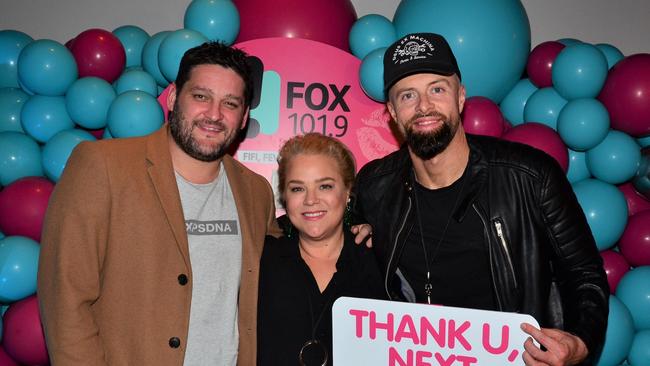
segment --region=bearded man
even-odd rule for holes
[[[51,365],[254,365],[256,358],[256,323],[259,262],[265,235],[278,235],[273,194],[267,181],[234,160],[226,152],[246,124],[253,91],[246,53],[222,44],[210,42],[187,51],[181,61],[177,78],[168,96],[169,122],[156,132],[144,137],[82,143],[75,149],[53,194],[46,215],[38,274],[38,296]]]
[[[526,313],[536,318],[542,330],[523,323],[522,328],[544,347],[539,349],[530,338],[525,344],[524,361],[529,365],[569,365],[581,363],[592,364],[597,360],[604,342],[608,310],[608,287],[600,256],[583,213],[563,172],[557,163],[543,152],[527,146],[486,137],[468,135],[464,132],[460,117],[466,97],[457,61],[447,41],[440,35],[430,33],[406,34],[387,49],[384,56],[384,81],[388,110],[407,141],[401,149],[383,158],[369,163],[358,173],[355,209],[358,221],[369,223],[373,229],[373,245],[384,274],[385,290],[390,299],[469,308]]]

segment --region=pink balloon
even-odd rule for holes
[[[303,1],[295,0],[278,0],[274,1],[260,0],[233,0],[240,14],[240,29],[236,43],[254,39],[274,37],[301,38],[325,43],[349,52],[349,32],[357,17],[353,4],[350,0]]]
[[[48,363],[49,359],[48,355],[39,313],[38,301],[36,295],[33,295],[10,305],[3,317],[3,324],[4,328],[3,337],[3,345],[8,355],[18,362],[29,365],[43,365]]]
[[[541,150],[552,156],[558,162],[566,174],[569,162],[568,155],[568,151],[562,140],[557,132],[551,128],[543,124],[534,122],[528,122],[523,124],[515,126],[505,133],[502,138],[506,140],[523,143]]]
[[[102,29],[89,29],[79,34],[74,40],[71,45],[71,51],[77,63],[79,75],[79,78],[89,76],[93,76],[101,78],[111,83],[117,79],[124,69],[126,62],[126,54],[123,46],[119,39],[110,32]]]
[[[624,274],[628,272],[630,268],[630,266],[623,256],[619,253],[612,250],[607,250],[600,252],[600,254],[603,260],[603,265],[606,272],[608,282],[610,289],[610,293],[613,294],[615,293],[617,286]]]
[[[475,96],[466,99],[465,105],[462,115],[464,129],[467,133],[497,137],[501,136],[504,130],[504,118],[498,106],[488,98],[480,96]]]
[[[607,109],[610,115],[611,127],[637,137],[642,137],[650,135],[650,54],[636,54],[624,58],[611,68],[605,83],[598,98]]]
[[[629,182],[618,186],[619,190],[623,193],[626,199],[628,208],[628,216],[631,216],[641,211],[650,210],[650,201],[638,192],[635,189],[632,183]]]
[[[8,355],[4,349],[4,348],[0,343],[0,365],[3,366],[19,366],[19,364]]]
[[[15,181],[0,191],[0,229],[5,235],[10,236],[20,235],[28,237],[40,243],[42,226],[44,217],[50,196],[54,188],[54,184],[45,178],[39,177],[26,177]]]
[[[529,78],[532,83],[539,88],[548,87],[552,87],[552,66],[556,58],[565,46],[564,44],[556,41],[548,41],[537,45],[531,52],[528,59],[526,69]]]
[[[650,265],[650,210],[646,210],[629,217],[628,222],[620,239],[618,245],[622,254],[632,266],[646,266]]]

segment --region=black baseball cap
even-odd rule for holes
[[[387,95],[390,88],[397,82],[403,78],[418,73],[431,73],[449,76],[456,74],[460,80],[461,76],[456,59],[447,41],[441,35],[432,33],[414,33],[405,35],[386,49],[383,60],[384,68],[384,93]]]

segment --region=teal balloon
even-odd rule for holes
[[[96,77],[85,77],[79,79],[72,84],[66,96],[66,107],[70,116],[76,123],[85,128],[90,129],[99,129],[105,127],[108,109],[115,98],[116,94],[112,86],[106,80]]]
[[[610,366],[620,364],[626,357],[631,346],[635,332],[632,317],[627,307],[614,295],[610,295],[609,302],[609,310],[607,327],[604,346],[596,366]]]
[[[463,82],[467,89],[467,96],[485,96],[498,104],[520,79],[525,69],[530,49],[530,24],[525,10],[520,0],[402,0],[399,5],[393,20],[398,38],[410,33],[431,32],[440,34],[446,38],[455,54],[462,74]]]
[[[587,164],[593,176],[603,181],[613,184],[618,184],[626,182],[634,177],[639,167],[641,159],[641,150],[635,139],[621,131],[614,130],[610,130],[603,141],[593,148],[587,151]]]
[[[130,90],[138,90],[143,91],[155,97],[158,97],[158,86],[155,79],[147,72],[138,70],[131,70],[123,73],[115,83],[115,90],[118,95]]]
[[[199,32],[210,40],[222,42],[227,45],[231,45],[235,40],[239,32],[240,24],[239,12],[231,0],[193,0],[186,9],[184,17],[184,28],[193,30]]]
[[[524,108],[524,122],[536,122],[544,124],[557,131],[557,120],[561,111],[567,103],[567,100],[562,97],[553,87],[545,87],[537,90],[530,96]]]
[[[57,183],[73,150],[81,141],[92,141],[97,140],[91,134],[86,131],[78,129],[69,129],[58,133],[49,140],[44,146],[42,152],[43,166],[46,176],[52,181]]]
[[[383,102],[387,99],[384,93],[383,68],[383,59],[386,48],[380,48],[370,52],[362,61],[359,71],[359,75],[360,83],[364,92],[371,98],[379,102]]]
[[[41,163],[41,150],[37,142],[23,133],[12,131],[0,132],[0,186],[6,186],[19,179],[24,177],[35,176],[43,176],[43,171]]]
[[[17,67],[19,54],[26,45],[33,41],[33,38],[22,32],[14,30],[0,30],[0,88],[10,87],[19,88],[18,80]]]
[[[144,46],[149,38],[149,34],[140,27],[132,25],[126,25],[117,28],[112,32],[120,41],[124,48],[126,56],[126,63],[125,67],[140,66],[142,63],[142,53]]]
[[[524,110],[527,102],[531,95],[539,89],[527,78],[518,81],[503,99],[500,104],[500,109],[505,119],[511,123],[513,127],[521,124],[525,122],[524,117]]]
[[[642,148],[650,146],[650,136],[646,136],[646,137],[637,138],[636,140],[637,142]]]
[[[61,96],[51,96],[35,95],[25,102],[21,112],[21,123],[23,128],[26,133],[37,141],[43,143],[47,142],[53,136],[59,132],[68,129],[73,128],[75,125],[67,111],[65,97]]]
[[[570,46],[584,43],[582,41],[574,38],[561,38],[563,39],[558,39],[557,42],[561,43],[566,46]]]
[[[204,35],[196,31],[189,29],[180,29],[169,34],[161,43],[158,53],[158,61],[160,69],[165,78],[169,82],[173,82],[176,78],[181,60],[185,52],[190,49],[209,41]]]
[[[43,39],[30,42],[22,51],[18,59],[18,76],[21,83],[29,90],[37,94],[51,96],[60,96],[64,95],[69,87],[78,78],[78,72],[76,62],[72,54],[64,45],[52,40]]]
[[[40,250],[40,245],[32,239],[21,236],[10,236],[0,240],[0,302],[8,303],[20,300],[35,293],[36,292],[38,263]]]
[[[568,149],[569,155],[569,167],[566,175],[569,182],[574,183],[584,179],[590,178],[591,174],[587,166],[586,161],[586,152],[580,152]]]
[[[569,101],[562,109],[558,117],[557,126],[557,130],[565,144],[570,148],[575,150],[584,151],[594,147],[603,141],[609,132],[610,122],[608,111],[602,103],[595,99],[591,98],[581,98]]]
[[[627,360],[633,365],[650,365],[650,330],[643,330],[636,333],[632,342],[628,355]]]
[[[145,71],[154,77],[159,86],[166,87],[169,83],[160,70],[158,62],[158,52],[161,44],[165,37],[171,33],[171,31],[162,31],[151,36],[145,44],[142,51],[142,65]]]
[[[620,50],[614,46],[606,43],[602,43],[600,44],[596,44],[596,47],[603,53],[606,58],[608,66],[608,69],[610,69],[619,61],[624,58],[624,54]]]
[[[584,179],[573,184],[573,190],[583,211],[596,242],[597,246],[600,251],[608,249],[614,245],[621,236],[627,223],[628,213],[627,202],[622,192],[614,185],[595,179]]]
[[[155,97],[143,91],[127,91],[116,98],[109,109],[108,116],[108,127],[112,136],[117,138],[141,136],[147,135],[159,129],[162,125],[164,121],[164,117],[162,108]]]
[[[630,311],[634,324],[635,330],[650,330],[650,266],[640,266],[629,271],[623,276],[618,285],[616,291],[616,295],[626,306]]]
[[[4,88],[0,88],[0,132],[9,131],[24,132],[24,131],[21,125],[21,115],[22,107],[29,98],[29,95],[19,88],[9,87]]]
[[[110,132],[109,127],[105,128],[102,135],[102,139],[105,140],[112,139],[113,137]]]
[[[558,55],[553,63],[552,72],[552,76],[553,86],[561,96],[568,100],[583,98],[595,98],[600,92],[604,84],[607,77],[608,65],[605,55],[595,46],[583,43],[565,47]]]
[[[353,25],[349,34],[349,42],[351,51],[357,58],[362,59],[372,51],[379,48],[386,48],[392,44],[396,39],[396,33],[395,28],[390,20],[381,15],[375,14],[368,14],[358,19]]]

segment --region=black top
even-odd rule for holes
[[[399,263],[399,268],[412,286],[418,303],[427,303],[427,297],[424,290],[426,281],[427,265],[424,260],[428,258],[428,267],[430,271],[430,282],[432,286],[431,297],[432,304],[490,310],[496,310],[492,287],[487,246],[484,240],[484,231],[482,223],[477,213],[470,209],[462,220],[458,221],[450,216],[458,204],[458,198],[466,187],[467,173],[448,187],[432,190],[415,183],[415,214],[420,216],[409,235]]]
[[[290,238],[284,237],[277,239],[270,236],[266,237],[260,268],[258,317],[258,365],[298,365],[298,356],[303,345],[312,338],[312,334],[326,346],[329,357],[328,365],[332,365],[332,322],[331,309],[334,301],[340,297],[345,296],[381,299],[385,298],[381,276],[373,252],[364,245],[356,245],[352,235],[346,231],[344,245],[336,264],[337,271],[324,291],[320,293],[317,283],[309,268],[300,255],[297,234]]]

